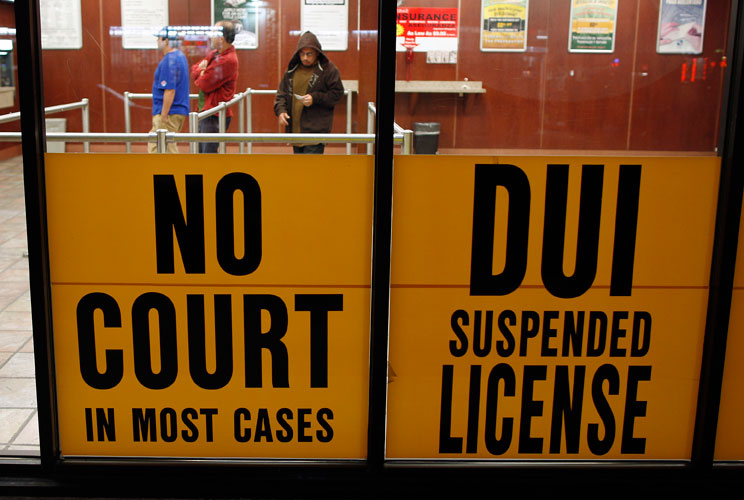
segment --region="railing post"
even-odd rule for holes
[[[220,110],[218,116],[218,130],[220,134],[225,134],[226,116],[226,109],[225,102],[219,102]],[[224,154],[226,150],[226,145],[225,141],[219,141],[219,153]]]
[[[192,135],[198,132],[198,112],[189,112],[189,131]],[[198,142],[194,141],[190,141],[189,145],[190,153],[194,154],[198,153]]]
[[[368,103],[367,124],[367,131],[366,129],[367,134],[374,133],[375,123],[375,115],[373,111],[372,112],[372,107],[373,103]],[[368,142],[366,150],[367,155],[373,154],[373,144],[369,143]]]
[[[130,92],[125,90],[124,94],[124,109],[125,127],[125,131],[127,134],[131,133],[131,127],[130,104]],[[129,153],[131,152],[131,142],[127,141],[126,144],[126,152]]]
[[[413,130],[403,130],[403,142],[402,149],[401,153],[405,155],[410,155],[413,151]]]
[[[352,134],[352,90],[346,90],[347,103],[346,124],[346,130],[347,134]],[[347,142],[346,147],[347,155],[351,155],[352,144]]]
[[[89,108],[89,101],[86,97],[82,99],[83,104],[82,113],[82,123],[83,133],[89,133],[90,129]],[[90,150],[90,142],[85,140],[84,145],[84,152],[89,154]]]
[[[247,88],[247,96],[245,104],[246,110],[246,131],[248,134],[252,133],[252,96],[253,92],[251,88]],[[252,154],[252,142],[248,142],[247,146],[247,150],[248,154]]]
[[[157,153],[167,153],[167,129],[159,129],[156,131],[157,137]]]
[[[239,133],[243,134],[245,129],[245,111],[243,101],[245,99],[246,93],[242,93],[240,101],[236,104],[238,104],[239,120]],[[239,153],[244,154],[245,146],[243,142],[239,142]]]

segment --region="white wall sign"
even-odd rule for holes
[[[40,0],[41,36],[42,49],[82,49],[82,41],[81,0]]]
[[[157,38],[153,35],[168,24],[168,0],[121,0],[122,38],[122,45],[124,49],[157,49]]]
[[[301,9],[301,32],[310,31],[316,35],[321,44],[323,51],[344,51],[348,49],[348,35],[349,27],[348,14],[349,6],[347,0],[302,0]]]

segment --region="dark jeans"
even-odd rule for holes
[[[219,133],[219,118],[216,114],[200,121],[198,129],[199,133]],[[219,143],[211,143],[199,142],[199,153],[217,153],[219,148]],[[226,117],[225,127],[225,131],[228,131],[231,120],[231,117]]]
[[[324,144],[315,144],[317,145],[297,146],[293,146],[294,154],[324,154]]]

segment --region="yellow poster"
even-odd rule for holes
[[[363,459],[366,453],[373,162],[369,157],[322,157],[260,156],[60,155],[46,156],[48,215],[56,387],[62,456],[134,456],[246,458]]]
[[[394,208],[391,283],[387,455],[388,459],[690,459],[705,319],[720,162],[717,158],[483,157],[398,157],[395,161]]]
[[[525,51],[527,47],[527,35],[529,4],[529,0],[482,0],[481,11],[482,24],[480,45],[481,51]]]

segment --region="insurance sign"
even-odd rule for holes
[[[719,174],[718,158],[485,157],[398,157],[395,161],[394,208],[391,284],[387,458],[392,459],[689,459],[700,370]]]
[[[57,154],[46,157],[50,263],[52,287],[54,355],[61,450],[64,456],[129,456],[345,459],[365,458],[366,446],[373,163],[368,157],[307,157],[301,162],[287,156],[106,155]]]

